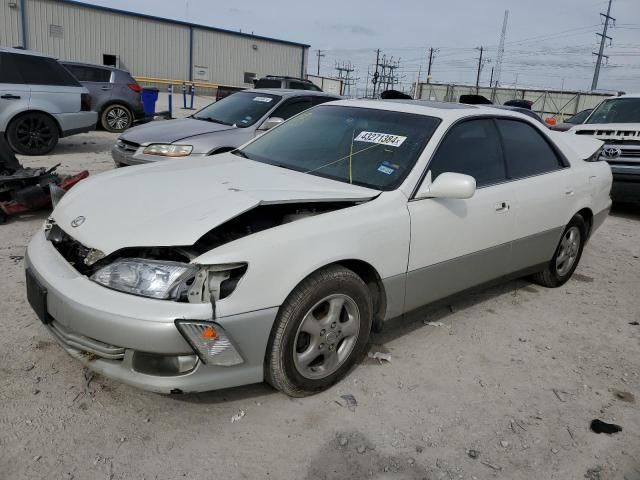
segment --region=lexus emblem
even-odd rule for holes
[[[85,222],[86,218],[83,216],[78,216],[71,221],[71,226],[75,228],[80,226]]]
[[[608,159],[614,159],[618,158],[621,154],[622,153],[620,148],[616,147],[606,147],[603,151],[603,156]]]

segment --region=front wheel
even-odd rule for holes
[[[7,129],[7,140],[12,149],[19,154],[30,155],[44,155],[48,153],[57,145],[59,136],[57,124],[52,118],[45,114],[37,112],[33,112],[23,114],[13,120],[9,125]]]
[[[563,233],[552,259],[543,271],[538,273],[533,276],[535,282],[547,287],[558,287],[564,284],[571,277],[578,265],[582,254],[587,235],[587,226],[582,216],[577,213],[572,219],[566,227]]]
[[[117,104],[108,106],[102,113],[101,118],[101,125],[106,130],[113,133],[120,133],[129,128],[133,122],[133,116],[130,109],[122,105]]]
[[[360,277],[352,271],[340,266],[331,266],[317,272],[306,279],[291,293],[282,306],[271,334],[265,360],[265,378],[275,388],[292,397],[303,397],[326,389],[340,380],[364,354],[371,329],[373,307],[368,287]]]

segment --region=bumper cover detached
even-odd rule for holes
[[[76,271],[55,249],[46,239],[43,232],[38,232],[29,245],[25,261],[26,267],[46,293],[46,328],[67,353],[95,372],[138,388],[159,393],[198,392],[263,382],[263,362],[270,331],[278,311],[277,307],[214,319],[230,338],[243,360],[241,364],[228,367],[209,365],[200,361],[191,347],[175,326],[175,319],[187,319],[211,321],[212,309],[210,304],[193,304],[150,299],[114,291],[98,285]],[[177,367],[176,371],[169,371],[161,366],[169,363]]]

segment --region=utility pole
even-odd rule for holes
[[[491,88],[493,83],[494,69],[494,67],[491,68],[491,73],[489,87]]]
[[[322,51],[318,49],[316,53],[317,59],[317,76],[320,76],[320,66],[321,58],[326,56],[326,55],[322,53]]]
[[[479,57],[477,73],[476,86],[476,94],[480,93],[479,92],[479,85],[480,77],[482,66],[483,50],[484,50],[482,46],[480,46],[479,49],[480,52]]]
[[[616,19],[610,16],[612,3],[613,0],[609,0],[608,7],[606,15],[602,13],[600,15],[604,17],[603,34],[598,34],[601,38],[599,52],[597,55],[594,51],[593,54],[597,56],[596,66],[595,68],[594,75],[591,87],[592,91],[597,89],[600,71],[603,57],[608,59],[609,57],[604,54],[605,43],[607,39],[612,40],[612,38],[607,36],[607,32],[609,25],[609,21],[612,20],[614,24]]]
[[[358,79],[351,76],[351,75],[355,70],[350,62],[345,64],[343,61],[342,66],[336,63],[335,68],[338,72],[338,79],[343,81],[344,87],[344,94],[347,96],[351,96],[351,87],[355,85]]]
[[[379,75],[379,71],[380,49],[377,49],[376,54],[376,64],[375,69],[372,80],[373,86],[372,98],[376,98],[377,85],[380,74]]]
[[[434,53],[438,50],[430,47],[429,52],[428,68],[427,75],[427,83],[430,83],[431,79],[431,73]]]
[[[504,45],[506,36],[509,14],[509,10],[505,10],[503,23],[499,45],[496,63],[495,70],[495,81],[494,88],[492,92],[492,101],[495,101],[496,94],[496,90],[500,81],[500,77],[504,53]]]

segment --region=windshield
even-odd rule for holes
[[[618,98],[604,101],[594,110],[592,114],[585,123],[589,124],[608,123],[640,123],[640,98]]]
[[[437,118],[393,111],[330,105],[323,105],[304,112],[247,145],[240,154],[254,160],[379,190],[391,190],[398,187],[409,172],[440,122]]]
[[[566,123],[577,124],[581,124],[585,121],[588,116],[592,111],[592,109],[588,109],[581,112],[580,112],[569,118],[564,122]]]
[[[260,119],[280,101],[281,96],[252,92],[239,92],[231,95],[210,105],[195,113],[191,118],[208,121],[225,125],[234,125],[241,128],[248,127],[254,124]]]

